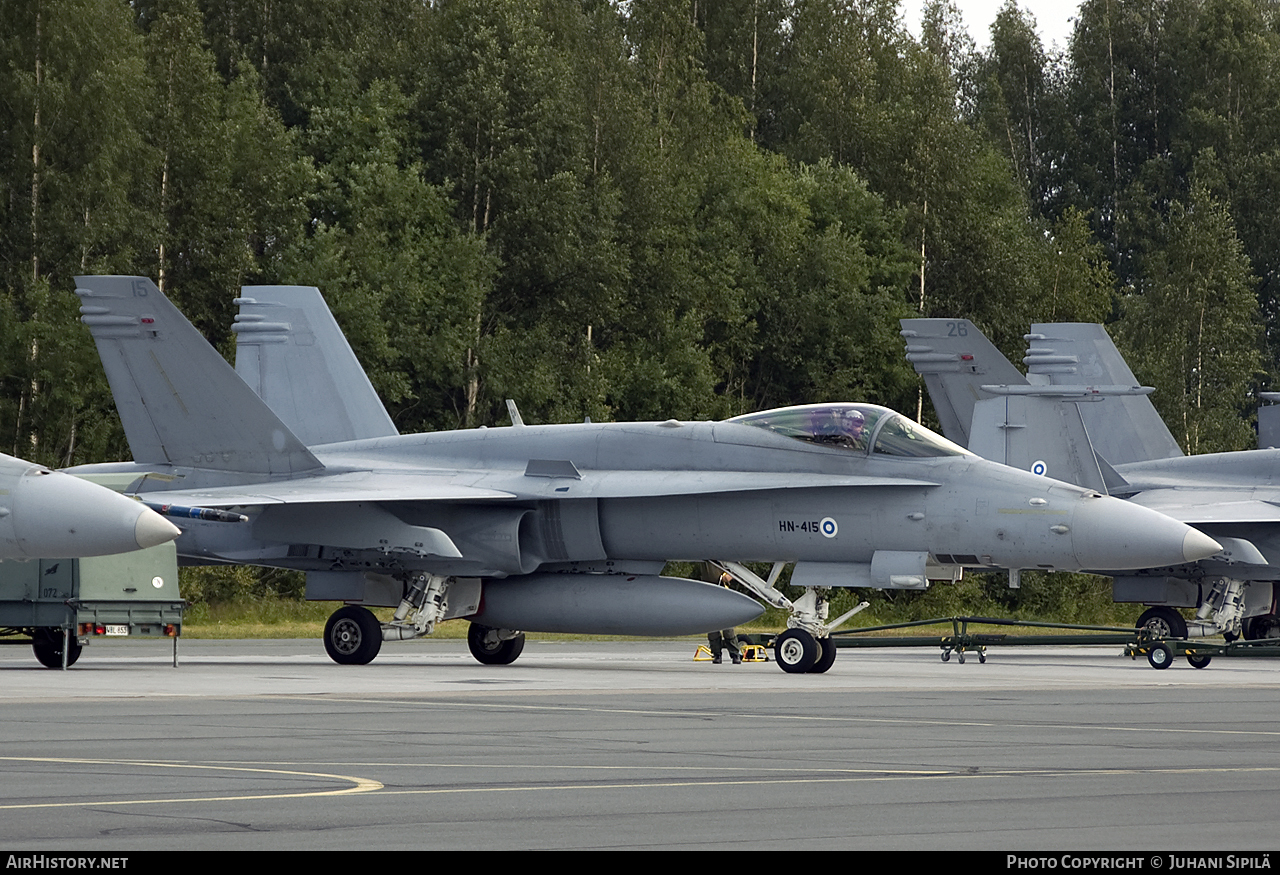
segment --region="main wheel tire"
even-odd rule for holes
[[[324,646],[331,659],[342,665],[364,665],[372,661],[379,653],[382,642],[381,624],[372,612],[361,606],[347,605],[334,612],[327,621],[324,633]]]
[[[1211,662],[1211,655],[1202,655],[1188,654],[1187,659],[1188,663],[1195,668],[1200,669],[1206,668]]]
[[[1271,613],[1246,619],[1243,629],[1245,640],[1259,640],[1273,638],[1280,638],[1280,616]]]
[[[468,628],[468,645],[471,653],[478,662],[487,665],[508,665],[515,661],[522,652],[526,639],[523,633],[515,637],[500,641],[489,633],[497,630],[472,622]]]
[[[32,643],[34,655],[41,664],[48,668],[61,669],[63,664],[62,657],[64,638],[63,630],[56,628],[39,628],[34,631]],[[83,647],[73,634],[70,639],[70,646],[67,653],[67,667],[75,664],[81,654]]]
[[[1150,608],[1141,615],[1135,626],[1140,629],[1144,628],[1157,637],[1185,639],[1188,632],[1187,623],[1180,613],[1171,608],[1163,606],[1158,606]]]
[[[1152,646],[1148,652],[1148,660],[1150,665],[1154,668],[1160,670],[1166,669],[1173,663],[1173,653],[1171,649],[1168,645],[1161,642],[1157,642]]]
[[[787,630],[778,636],[775,645],[775,657],[780,667],[787,673],[808,673],[818,661],[820,649],[817,640],[808,631],[793,628]]]
[[[828,636],[827,638],[818,639],[818,644],[820,649],[820,653],[812,668],[808,671],[811,673],[824,673],[831,668],[836,658],[837,652],[836,642]]]

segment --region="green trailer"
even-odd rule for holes
[[[172,638],[175,667],[185,601],[179,597],[176,550],[172,542],[147,549],[116,555],[77,559],[0,560],[0,644],[31,644],[37,659],[48,668],[65,668],[75,663],[85,645],[96,639]]]

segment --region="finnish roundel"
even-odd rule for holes
[[[1031,473],[1041,476],[1047,475],[1047,464],[1042,460],[1036,460],[1031,464],[1030,469]]]
[[[820,530],[824,537],[833,538],[838,534],[838,525],[834,519],[830,517],[826,517],[821,520],[820,525]]]

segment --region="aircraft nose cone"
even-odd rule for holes
[[[159,514],[149,508],[144,507],[143,512],[139,515],[134,528],[135,539],[139,547],[144,549],[168,542],[176,538],[181,534],[181,530]]]
[[[169,541],[180,535],[180,530],[162,517],[134,500],[97,485],[63,473],[44,471],[34,467],[30,472],[21,476],[13,489],[11,517],[16,543],[13,552],[19,557],[58,557],[73,558],[123,553]]]
[[[1109,497],[1088,498],[1076,512],[1073,527],[1073,546],[1081,568],[1096,570],[1128,570],[1177,565],[1214,555],[1223,549],[1215,540],[1180,522],[1150,509]]]
[[[1222,546],[1216,541],[1198,530],[1191,528],[1185,536],[1183,547],[1183,551],[1186,561],[1191,562],[1210,557],[1222,551]]]

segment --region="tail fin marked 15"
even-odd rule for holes
[[[232,329],[237,339],[235,371],[307,446],[394,435],[399,433],[317,288],[302,286],[246,286],[236,301],[240,309]]]
[[[124,276],[77,276],[82,318],[94,337],[135,461],[150,464],[166,464],[269,475],[299,473],[324,467],[148,278]]]

